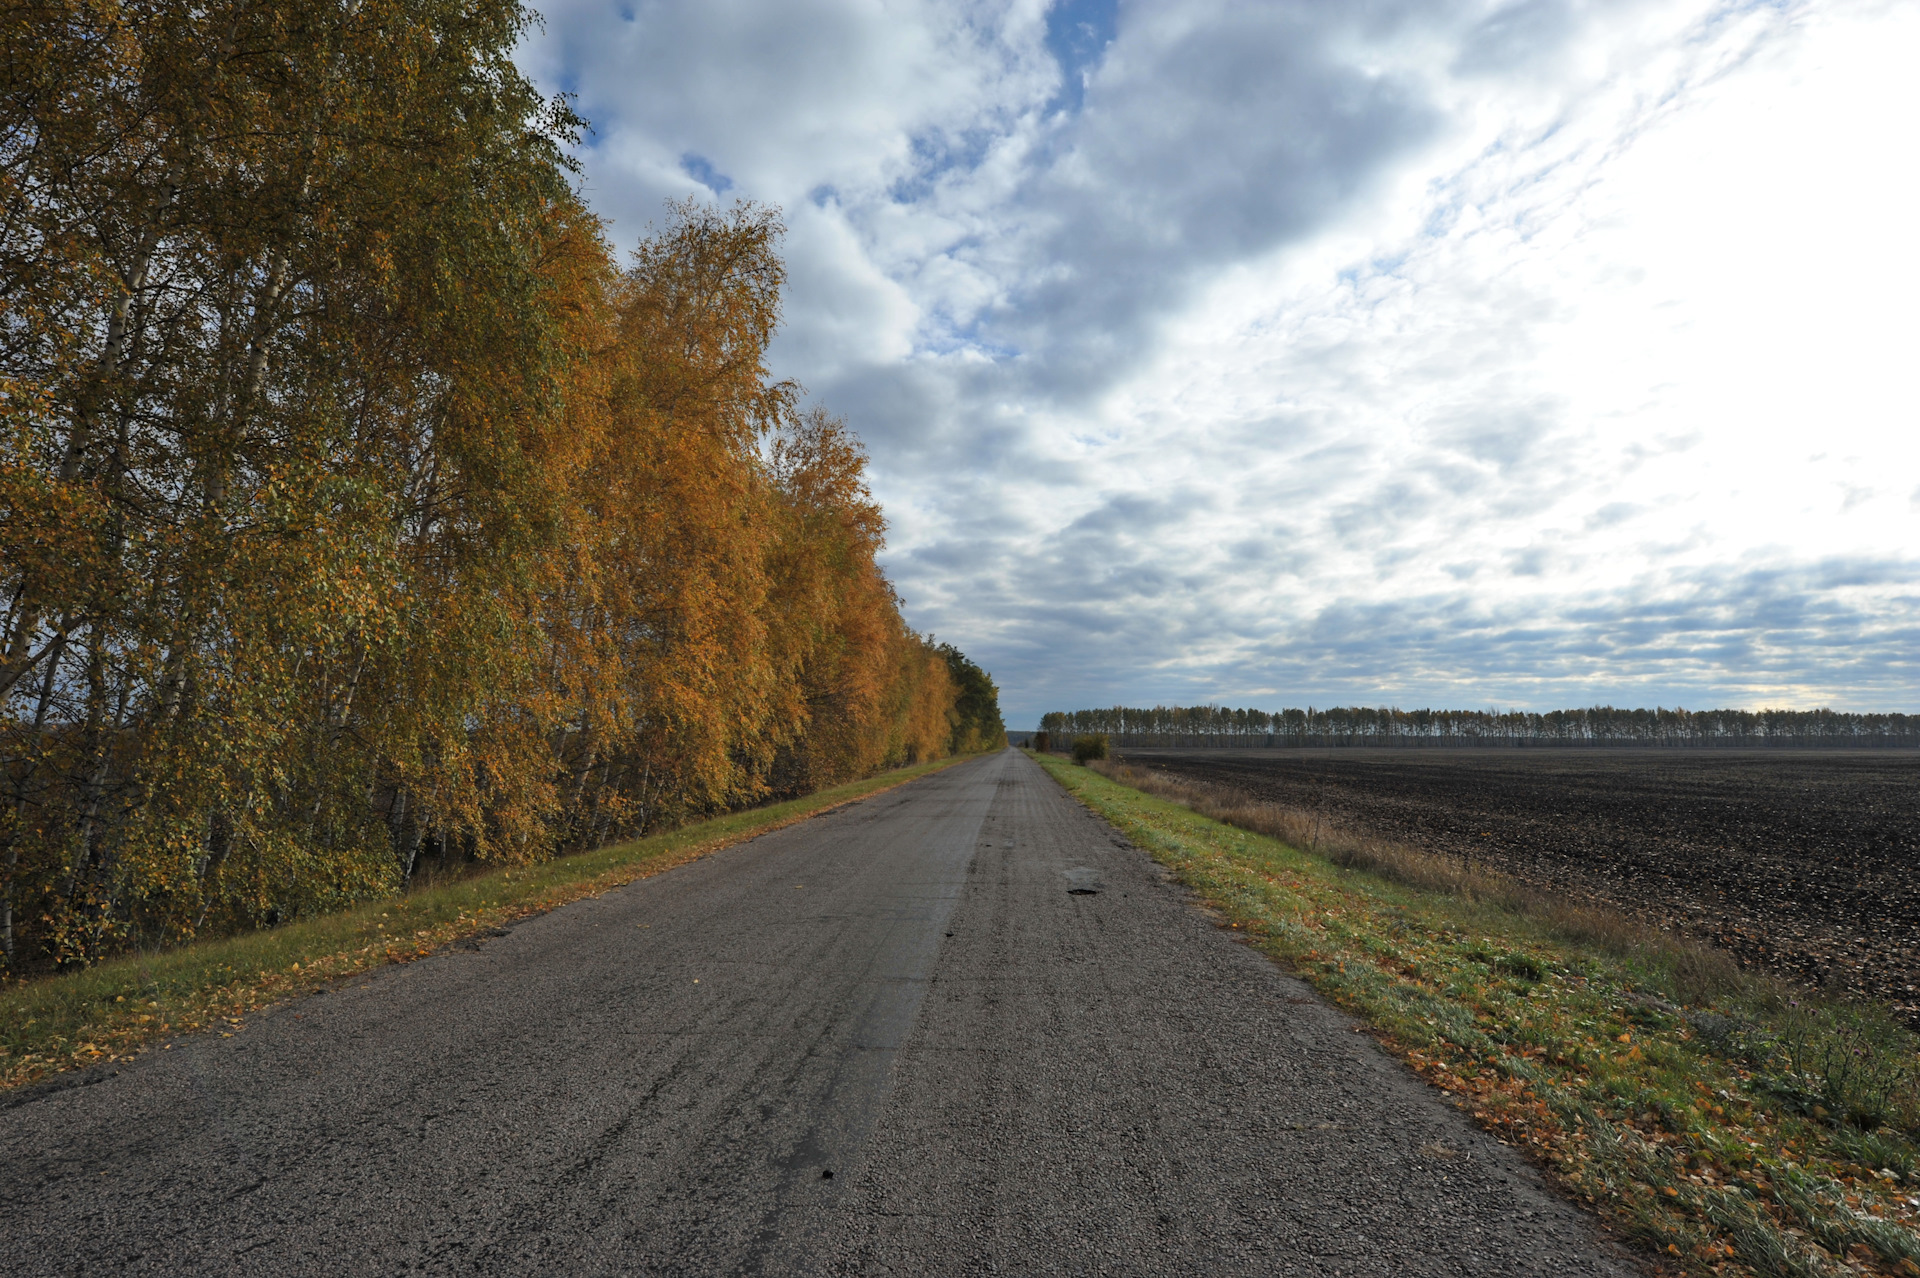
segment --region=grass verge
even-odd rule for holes
[[[1566,1192],[1648,1247],[1661,1274],[1831,1278],[1860,1272],[1920,1278],[1920,1040],[1877,1006],[1820,1001],[1772,981],[1746,976],[1679,940],[1646,934],[1597,910],[1568,908],[1524,887],[1404,849],[1348,850],[1344,864],[1192,810],[1195,797],[1165,784],[1173,799],[1143,792],[1157,780],[1119,765],[1096,772],[1047,755],[1035,757],[1066,789],[1167,866],[1237,933],[1373,1026],[1380,1042],[1502,1140],[1530,1154]]]
[[[918,778],[964,760],[951,758],[893,771],[776,805],[735,813],[626,843],[529,866],[500,869],[342,912],[262,931],[150,954],[124,956],[77,972],[32,980],[0,991],[0,1091],[17,1088],[63,1071],[129,1059],[186,1032],[208,1031],[230,1036],[243,1026],[246,1013],[376,967],[428,956],[446,945],[670,869],[729,846]]]

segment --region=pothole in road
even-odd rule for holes
[[[1069,884],[1067,891],[1069,895],[1097,895],[1106,886],[1099,879],[1097,871],[1089,867],[1075,867],[1063,872]]]

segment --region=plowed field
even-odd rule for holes
[[[1884,999],[1920,1028],[1920,752],[1638,750],[1128,750],[1127,759],[1301,809],[1319,808],[1346,828],[1487,862],[1534,885],[1609,903],[1644,918],[1679,927],[1781,975]]]

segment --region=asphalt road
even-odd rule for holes
[[[1622,1275],[1637,1272],[1510,1150],[1482,1134],[1293,979],[1213,925],[1153,863],[1010,751],[955,768],[607,895],[530,920],[477,948],[398,967],[260,1015],[236,1038],[194,1037],[89,1086],[46,1092],[0,1111],[0,1268],[11,1274],[1139,1274]]]

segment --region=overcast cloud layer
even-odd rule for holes
[[[961,645],[997,676],[1012,727],[1055,707],[1209,700],[1269,706],[1346,702],[1543,708],[1599,702],[1920,710],[1920,319],[1912,122],[1920,117],[1920,7],[1909,4],[1388,0],[922,3],[905,0],[554,1],[522,60],[543,86],[575,92],[597,131],[581,151],[589,198],[628,247],[672,198],[758,199],[786,210],[791,287],[775,363],[864,436],[893,529],[887,562],[915,624]]]

